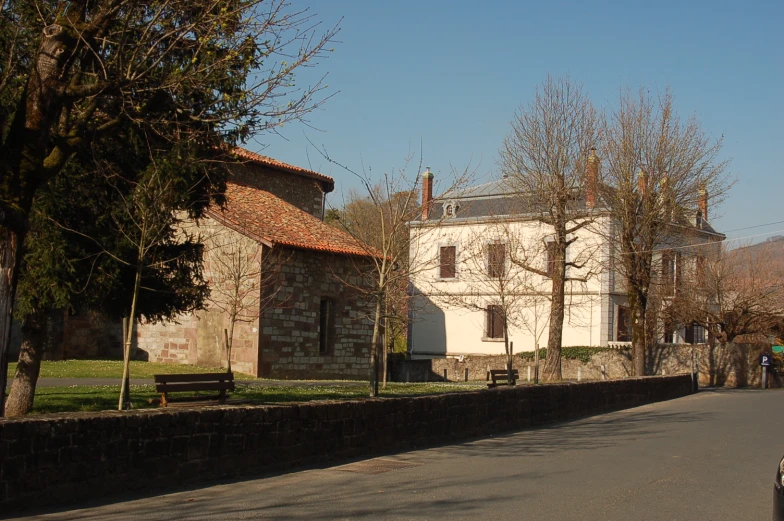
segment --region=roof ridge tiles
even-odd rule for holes
[[[307,176],[330,184],[329,192],[334,188],[334,180],[333,178],[317,172],[293,165],[256,153],[240,147],[235,147],[230,151],[239,158],[259,164],[291,173]]]

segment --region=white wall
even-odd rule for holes
[[[412,357],[448,355],[504,354],[504,341],[485,339],[485,306],[499,302],[501,288],[486,275],[486,243],[504,242],[531,265],[544,271],[547,265],[544,243],[553,231],[548,227],[532,221],[490,222],[468,222],[456,220],[439,222],[438,226],[413,226],[411,233],[411,257],[413,292],[409,345]],[[607,254],[602,234],[585,227],[576,233],[577,241],[568,248],[567,260],[586,265],[581,269],[569,268],[568,275],[574,278],[586,278],[585,282],[568,283],[563,335],[563,345],[602,345],[607,339],[602,330],[602,317],[608,305],[606,276],[602,276]],[[549,295],[551,288],[550,279],[515,266],[508,260],[512,252],[507,251],[508,282],[504,282],[504,291],[518,300],[510,309],[517,319],[509,333],[515,352],[532,351],[537,343],[546,346],[548,334],[549,300],[532,295],[532,290],[541,295]],[[439,279],[439,248],[455,244],[457,273],[454,279]],[[600,231],[606,224],[600,220],[595,226]]]

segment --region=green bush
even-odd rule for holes
[[[517,354],[523,361],[534,361],[535,355],[535,351],[525,351],[527,352],[522,352]],[[542,347],[539,351],[539,357],[542,361],[546,356],[547,349]]]
[[[594,354],[606,351],[626,351],[629,349],[619,349],[607,347],[585,346],[567,346],[561,348],[561,353],[562,359],[573,360],[578,360],[583,363],[588,363]],[[524,352],[517,354],[521,359],[527,361],[534,361],[534,351],[529,352]],[[541,348],[539,356],[541,361],[546,358],[547,348]]]
[[[398,353],[407,353],[407,338],[401,335],[394,339],[393,348],[393,352]]]

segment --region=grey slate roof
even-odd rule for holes
[[[517,191],[506,179],[502,179],[446,193],[433,200],[428,221],[436,221],[442,219],[444,215],[444,206],[451,204],[459,206],[455,219],[456,221],[476,219],[489,217],[539,214],[548,210],[545,200],[536,199],[532,194]],[[577,209],[584,209],[585,196],[581,193],[575,193],[575,200]]]
[[[448,219],[452,222],[468,221],[491,217],[504,216],[516,216],[541,214],[547,210],[546,201],[536,200],[532,194],[527,194],[515,191],[514,187],[505,179],[501,179],[446,193],[433,200],[428,221],[437,221],[444,218],[444,206],[450,204],[459,206],[455,217]],[[679,225],[715,235],[723,235],[718,232],[704,219],[697,223],[687,215],[681,215],[676,221]],[[575,210],[585,210],[585,192],[581,190],[574,194]]]

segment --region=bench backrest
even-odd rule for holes
[[[226,390],[233,391],[235,388],[233,373],[227,373],[178,374],[154,375],[157,392],[215,391],[221,391]]]
[[[494,381],[499,380],[506,380],[508,376],[508,372],[506,369],[498,370],[490,370],[491,377]],[[512,379],[515,380],[519,379],[519,371],[516,369],[512,369]]]

